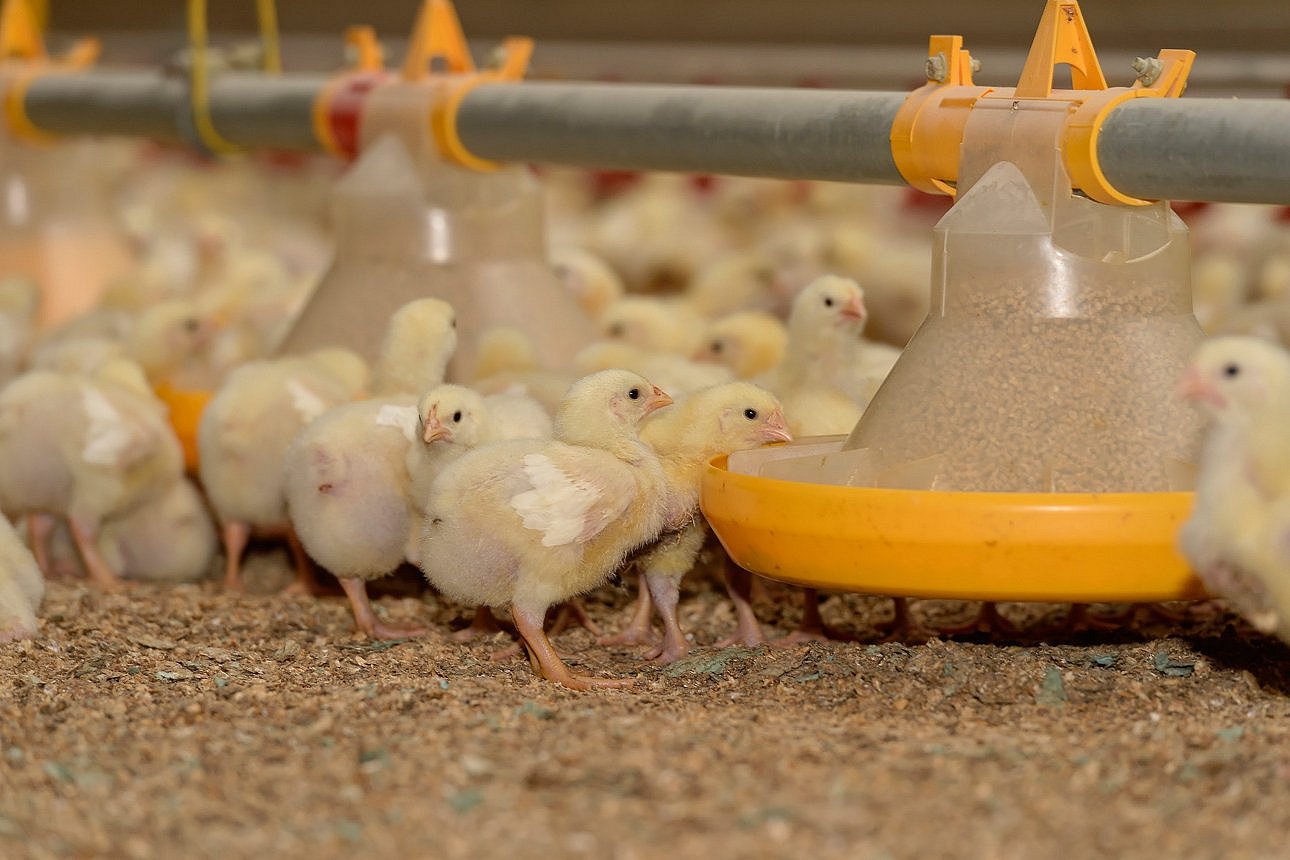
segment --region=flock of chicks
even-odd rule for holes
[[[206,576],[222,538],[226,589],[242,589],[241,559],[251,537],[282,537],[294,554],[297,590],[313,591],[315,562],[340,580],[360,630],[379,639],[425,634],[381,619],[368,600],[367,583],[411,561],[446,596],[480,610],[459,639],[496,627],[490,610],[507,610],[538,674],[579,690],[627,682],[572,675],[543,632],[548,608],[579,612],[576,598],[633,564],[641,571],[640,598],[627,628],[603,642],[648,645],[647,658],[674,662],[690,648],[676,615],[680,582],[712,540],[698,509],[700,475],[710,457],[770,442],[850,431],[926,311],[930,254],[897,223],[879,227],[881,206],[857,205],[866,189],[735,180],[702,192],[688,179],[655,176],[598,203],[581,174],[548,176],[556,243],[552,264],[603,334],[565,369],[540,367],[528,336],[509,328],[483,332],[475,377],[467,387],[443,380],[458,339],[453,308],[433,298],[411,302],[391,318],[375,365],[340,347],[280,358],[264,357],[307,292],[259,248],[229,249],[231,229],[202,245],[219,249],[210,288],[197,295],[160,295],[140,276],[88,314],[38,338],[31,333],[38,296],[30,282],[0,281],[0,525],[0,640],[32,635],[44,576],[79,567],[101,588],[120,588],[120,577],[183,582]],[[1283,410],[1290,410],[1290,358],[1265,342],[1246,338],[1211,340],[1198,356],[1182,390],[1214,414],[1194,514],[1183,533],[1183,549],[1213,590],[1227,595],[1262,629],[1287,634],[1290,579],[1262,575],[1290,567]],[[1218,265],[1198,285],[1198,311],[1213,327],[1239,329],[1253,313],[1256,334],[1275,336],[1276,315],[1248,309],[1250,273]],[[165,384],[215,389],[199,429],[200,483],[185,475],[182,452],[153,388]],[[750,604],[747,573],[726,567],[739,625],[729,644],[765,641]],[[1280,247],[1269,242],[1258,279],[1261,291],[1276,283]],[[814,593],[806,592],[801,636],[823,634]],[[882,312],[881,341],[864,337],[873,305]],[[51,547],[65,533],[76,550],[61,557]],[[661,641],[653,641],[652,606],[664,627]],[[21,519],[32,554],[9,522]]]

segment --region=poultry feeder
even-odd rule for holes
[[[1062,602],[1160,601],[1205,596],[1174,544],[1188,511],[1201,425],[1172,392],[1186,359],[1204,335],[1192,314],[1186,228],[1166,203],[1129,199],[1099,177],[1095,147],[1101,116],[1126,98],[1180,96],[1193,55],[1169,50],[1147,63],[1133,89],[1107,89],[1076,3],[1050,0],[1017,88],[973,87],[972,62],[959,37],[932,37],[927,86],[913,94],[892,126],[896,163],[916,187],[957,195],[955,204],[935,227],[930,312],[852,433],[719,458],[706,471],[701,507],[736,563],[770,577],[807,586],[915,597]],[[1061,62],[1071,66],[1073,90],[1052,89],[1053,68]]]
[[[435,0],[423,7],[400,78],[381,81],[367,94],[357,132],[359,159],[336,186],[332,204],[336,241],[335,260],[284,341],[282,352],[298,352],[340,342],[374,359],[386,320],[403,303],[426,296],[445,299],[456,308],[461,339],[448,373],[451,378],[471,379],[481,332],[503,325],[529,333],[537,359],[549,367],[567,366],[576,351],[592,338],[592,325],[569,292],[561,288],[545,258],[542,196],[537,182],[522,165],[496,165],[458,153],[466,166],[450,162],[444,155],[443,105],[457,101],[477,83],[520,79],[532,48],[529,39],[511,38],[503,45],[499,67],[476,72],[453,7],[444,0]],[[322,112],[346,109],[342,87]]]
[[[111,281],[129,271],[131,253],[123,236],[111,226],[105,201],[82,178],[94,168],[85,163],[85,148],[75,143],[55,144],[29,125],[10,121],[11,134],[0,135],[0,277],[21,277],[33,281],[41,292],[37,321],[42,328],[57,325],[92,308]],[[78,44],[67,57],[55,60],[48,57],[34,13],[27,2],[8,2],[0,10],[0,94],[6,103],[35,70],[82,68],[92,62],[97,51],[95,42]]]

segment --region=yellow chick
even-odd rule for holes
[[[1201,455],[1194,510],[1180,531],[1179,544],[1191,566],[1211,590],[1229,599],[1260,631],[1273,632],[1290,641],[1290,487],[1290,375],[1290,355],[1280,348],[1256,338],[1226,337],[1206,341],[1195,354],[1179,386],[1179,394],[1195,403],[1211,418]]]
[[[0,278],[0,387],[16,376],[22,369],[33,341],[35,323],[40,301],[39,289],[34,282],[24,278],[11,276]]]
[[[451,305],[436,299],[420,299],[406,304],[392,316],[383,339],[373,382],[383,396],[330,408],[306,426],[289,447],[285,461],[284,484],[290,523],[309,556],[338,578],[349,599],[358,628],[371,637],[388,639],[424,635],[424,628],[391,625],[377,618],[367,594],[366,582],[387,575],[416,554],[416,510],[411,495],[411,481],[406,465],[408,449],[417,435],[419,393],[443,383],[443,375],[457,345],[456,318]]]
[[[105,521],[98,543],[101,554],[111,567],[127,579],[171,583],[193,582],[205,578],[209,574],[217,547],[216,532],[207,508],[196,486],[186,478],[181,478],[168,489],[124,515]]]
[[[686,304],[678,300],[641,296],[628,296],[615,302],[607,308],[599,321],[601,336],[610,340],[621,341],[644,350],[688,356],[692,355],[698,347],[706,324],[703,318]]]
[[[481,444],[518,439],[549,439],[553,432],[553,422],[546,410],[534,399],[521,394],[499,394],[486,397],[471,389],[460,385],[446,384],[435,387],[422,396],[417,406],[419,439],[414,439],[408,450],[406,464],[412,483],[412,500],[417,509],[423,512],[433,481],[445,466],[467,451]]]
[[[569,391],[556,417],[554,441],[512,441],[477,447],[446,467],[433,485],[421,534],[420,565],[430,583],[455,601],[510,611],[537,674],[576,690],[626,686],[630,681],[572,675],[548,640],[542,625],[548,608],[602,584],[632,550],[656,538],[667,526],[678,527],[685,512],[671,504],[660,459],[637,435],[640,420],[671,401],[670,397],[639,375],[614,369],[580,379]]]
[[[573,373],[544,369],[540,364],[531,340],[527,334],[511,327],[500,326],[488,329],[480,338],[473,387],[482,394],[488,395],[508,392],[528,395],[538,401],[550,415],[557,411],[564,396],[578,376]]]
[[[752,379],[768,372],[782,362],[785,354],[788,336],[784,324],[771,314],[760,311],[740,311],[720,318],[707,326],[699,348],[694,355],[695,360],[717,363],[728,367],[737,379]]]
[[[773,313],[786,309],[791,302],[793,290],[770,257],[764,252],[756,250],[744,250],[727,254],[713,261],[702,269],[684,294],[683,299],[688,308],[706,319],[714,319],[738,312],[752,310]]]
[[[625,287],[620,276],[601,257],[582,249],[562,249],[551,252],[551,262],[557,279],[575,298],[580,306],[591,320],[598,321],[613,303],[622,298],[625,292]]]
[[[176,299],[153,305],[140,316],[128,340],[128,355],[142,367],[148,379],[154,383],[165,381],[179,388],[212,389],[216,387],[222,374],[212,359],[210,348],[219,329],[218,321],[194,302],[186,299]]]
[[[44,581],[39,566],[7,518],[0,516],[0,643],[35,637],[38,631],[36,615],[43,597]]]
[[[53,516],[65,517],[90,578],[104,588],[119,587],[119,575],[101,556],[97,543],[102,522],[136,508],[175,483],[183,471],[181,448],[167,420],[165,406],[155,398],[136,364],[118,360],[105,365],[92,377],[38,371],[24,375],[0,392],[0,509],[10,516],[30,514],[34,550],[43,570],[48,571],[48,554],[40,539],[50,531]]]
[[[662,643],[646,656],[671,664],[688,653],[689,646],[679,623],[677,608],[680,580],[693,566],[707,538],[708,529],[699,513],[699,498],[702,476],[709,460],[718,455],[754,447],[767,443],[792,441],[780,403],[771,393],[748,382],[736,382],[701,390],[645,421],[640,437],[658,453],[671,491],[688,512],[684,528],[665,536],[636,560],[664,627]]]
[[[574,357],[574,366],[578,372],[585,374],[611,369],[627,369],[646,377],[670,392],[681,395],[734,380],[733,374],[726,368],[708,363],[699,363],[674,354],[654,352],[631,344],[615,341],[599,341],[586,347]]]
[[[201,479],[219,521],[225,552],[225,589],[238,592],[244,587],[240,569],[241,559],[251,535],[286,537],[295,557],[297,577],[295,589],[312,590],[312,571],[287,518],[283,468],[287,450],[297,435],[314,419],[326,410],[360,397],[369,384],[369,370],[361,357],[351,351],[337,348],[296,356],[248,363],[231,373],[204,411],[197,433]]]

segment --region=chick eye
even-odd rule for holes
[[[462,412],[459,410],[453,413],[452,419],[454,423],[459,423],[462,418]]]
[[[625,333],[625,326],[621,323],[614,323],[608,327],[607,333],[612,337],[622,337]]]
[[[718,353],[722,352],[724,346],[722,341],[716,340],[711,343],[710,347],[713,353]]]
[[[453,330],[457,328],[457,322],[455,318],[453,318],[450,322],[450,326]]]
[[[756,279],[763,285],[769,285],[774,279],[774,272],[769,269],[758,269],[755,274]]]
[[[634,388],[628,391],[629,398],[633,400],[639,399],[640,395],[640,391],[638,388]]]
[[[196,332],[199,328],[200,324],[198,320],[194,318],[189,318],[184,321],[184,328],[187,332],[192,333]]]
[[[744,416],[749,420],[755,420],[758,416],[757,410],[750,408],[744,409]]]
[[[1225,366],[1223,370],[1224,375],[1230,378],[1238,376],[1240,372],[1240,368],[1238,364],[1233,363]]]
[[[831,297],[827,297],[823,300],[826,307],[831,307],[834,305],[834,301]]]

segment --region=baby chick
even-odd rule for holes
[[[37,563],[8,520],[0,515],[0,643],[33,637],[37,632],[36,613],[43,597],[44,581]]]
[[[556,417],[554,441],[509,441],[478,447],[447,466],[433,485],[421,534],[420,564],[430,583],[455,601],[509,609],[537,674],[576,690],[625,686],[631,682],[573,675],[561,660],[542,629],[547,608],[603,584],[631,550],[657,537],[669,525],[676,528],[687,512],[668,497],[664,472],[658,456],[640,439],[636,428],[644,417],[672,401],[670,397],[643,378],[628,371],[610,370],[584,377],[571,388]]]
[[[576,374],[542,368],[531,340],[527,334],[511,327],[493,327],[480,336],[473,387],[485,395],[511,392],[529,395],[539,402],[548,413],[556,412],[568,388],[578,378]]]
[[[19,277],[2,277],[0,281],[0,387],[16,376],[23,366],[32,342],[40,296],[38,286],[32,281]]]
[[[217,385],[223,369],[215,366],[209,351],[219,328],[217,320],[188,299],[174,299],[153,305],[140,316],[128,340],[128,353],[143,369],[149,380],[155,383],[165,381],[179,388],[211,389]]]
[[[358,628],[373,638],[397,638],[424,634],[424,628],[394,626],[379,620],[371,606],[365,582],[388,574],[416,553],[413,526],[416,516],[406,458],[417,431],[417,392],[438,386],[457,344],[455,315],[448,304],[436,299],[421,299],[405,305],[390,319],[376,368],[375,385],[385,396],[330,408],[305,427],[289,447],[285,462],[285,492],[290,521],[308,555],[338,578],[349,599]]]
[[[648,351],[690,356],[698,348],[705,324],[704,318],[679,300],[632,295],[618,300],[607,308],[599,321],[602,336],[611,340],[622,341]]]
[[[99,528],[105,520],[127,512],[174,484],[183,468],[180,446],[168,422],[164,405],[154,397],[137,365],[122,359],[105,364],[94,377],[68,375],[39,371],[25,374],[0,392],[0,510],[11,516],[31,514],[33,545],[42,569],[48,571],[48,557],[41,539],[51,528],[50,516],[65,516],[90,578],[104,588],[119,587],[119,577],[98,551]]]
[[[667,390],[679,395],[731,381],[734,375],[726,368],[707,363],[699,363],[675,354],[656,352],[618,341],[598,341],[584,348],[574,357],[574,367],[583,375],[609,369],[627,369],[646,377]]]
[[[101,554],[110,566],[128,579],[173,583],[198,581],[208,575],[217,547],[216,533],[210,515],[196,486],[188,478],[181,478],[168,489],[128,513],[104,522],[98,543]]]
[[[781,363],[785,354],[788,336],[784,325],[773,315],[760,311],[740,311],[718,319],[707,326],[700,346],[693,357],[697,360],[717,363],[728,367],[737,379],[752,379],[769,371]]]
[[[1290,423],[1290,357],[1279,347],[1252,337],[1215,338],[1203,344],[1194,356],[1179,386],[1179,393],[1205,411],[1211,419],[1202,452],[1193,513],[1180,531],[1180,546],[1189,563],[1211,590],[1229,599],[1258,630],[1276,633],[1290,642],[1290,494],[1290,443],[1285,432]]]
[[[239,592],[243,587],[239,563],[252,532],[286,537],[295,557],[298,589],[312,590],[312,572],[287,519],[283,466],[289,445],[308,423],[326,410],[359,397],[369,382],[367,365],[355,352],[330,348],[305,355],[247,363],[231,373],[203,413],[197,436],[201,479],[220,523],[226,558],[224,588]]]
[[[777,441],[792,441],[780,403],[771,393],[746,381],[706,388],[685,398],[675,407],[660,412],[646,421],[640,435],[659,455],[670,487],[689,512],[684,527],[665,536],[637,560],[664,627],[664,637],[657,649],[648,655],[668,664],[688,654],[689,647],[677,618],[677,601],[681,578],[692,568],[707,538],[708,528],[699,515],[699,495],[702,476],[709,460],[718,455]]]
[[[562,249],[551,252],[551,262],[557,278],[574,297],[590,319],[594,321],[599,320],[610,306],[625,295],[625,287],[620,276],[603,259],[588,251],[580,249]]]

